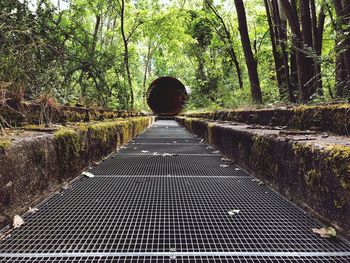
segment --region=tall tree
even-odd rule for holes
[[[241,36],[241,41],[244,52],[247,67],[250,83],[251,90],[251,94],[253,99],[256,103],[262,103],[262,97],[259,79],[257,68],[257,63],[254,57],[252,50],[249,36],[248,31],[247,22],[244,4],[242,0],[234,0],[237,12],[240,36]]]
[[[337,80],[339,87],[338,95],[345,96],[350,96],[350,87],[349,89],[350,81],[350,35],[348,34],[350,29],[350,0],[333,0],[336,12],[337,18],[337,49],[338,57],[337,61],[338,73],[338,80]]]
[[[223,18],[219,13],[217,9],[213,6],[213,1],[207,0],[205,0],[206,5],[211,9],[217,18],[220,22],[221,27],[223,28],[224,34],[223,34],[218,30],[217,30],[215,25],[212,24],[214,28],[218,34],[220,38],[228,47],[228,52],[233,63],[234,63],[237,74],[239,85],[239,86],[242,90],[243,86],[242,71],[238,60],[237,57],[234,47],[231,34]]]
[[[125,0],[121,0],[121,13],[120,18],[121,28],[121,32],[123,40],[124,48],[124,62],[127,75],[128,85],[129,85],[130,99],[131,109],[135,108],[134,107],[134,93],[132,84],[132,80],[131,75],[129,61],[129,40],[125,32]]]
[[[269,0],[264,0],[265,7],[267,16],[268,22],[273,54],[275,63],[275,68],[276,74],[279,90],[280,95],[282,99],[287,99],[292,102],[295,102],[295,100],[292,88],[290,81],[288,60],[288,56],[286,50],[286,43],[287,39],[286,32],[286,24],[282,22],[280,15],[279,8],[277,0],[267,1]]]
[[[311,98],[306,85],[309,80],[307,76],[305,68],[308,66],[305,61],[305,55],[302,51],[304,47],[303,42],[302,30],[301,32],[299,21],[296,4],[295,0],[289,1],[282,0],[281,3],[287,16],[290,27],[293,34],[292,39],[292,44],[295,51],[295,57],[296,65],[298,76],[298,80],[299,96],[302,102],[306,102]]]

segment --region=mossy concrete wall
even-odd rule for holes
[[[333,225],[350,237],[350,146],[348,138],[338,136],[323,138],[321,134],[313,136],[312,140],[303,136],[283,136],[278,130],[258,129],[250,129],[249,125],[234,123],[226,124],[201,119],[178,117],[177,121],[191,131],[199,136],[203,137],[212,145],[239,165],[291,200],[303,206],[329,224]]]
[[[2,124],[6,126],[9,125],[12,127],[19,127],[30,124],[62,123],[73,122],[86,122],[95,120],[101,120],[130,117],[146,116],[143,113],[135,111],[123,111],[103,109],[98,109],[79,107],[65,106],[59,105],[48,107],[44,107],[44,105],[37,103],[22,102],[12,106],[0,103],[0,113]]]
[[[8,223],[11,217],[16,214],[26,211],[33,203],[54,190],[56,191],[60,186],[78,175],[85,169],[105,156],[115,151],[117,147],[127,142],[147,128],[153,121],[154,117],[137,117],[133,118],[85,124],[79,124],[74,126],[62,128],[53,133],[49,133],[37,132],[28,137],[16,138],[12,141],[4,140],[0,145],[0,224]]]
[[[270,126],[286,126],[291,129],[309,129],[335,133],[350,136],[350,104],[333,104],[335,105],[311,106],[301,106],[286,108],[263,109],[247,110],[227,110],[211,112],[202,112],[186,114],[184,116],[191,117],[202,118],[214,120],[227,121],[233,121],[252,124],[256,124]]]

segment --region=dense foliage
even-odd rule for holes
[[[262,103],[317,102],[349,98],[350,62],[350,0],[283,0],[223,1],[201,0],[192,1],[176,0],[171,1],[157,0],[0,0],[0,87],[3,101],[10,97],[31,100],[49,97],[63,104],[107,107],[121,109],[147,109],[145,102],[146,91],[151,81],[160,76],[173,76],[181,80],[191,92],[188,109],[203,108],[232,107],[244,104]]]

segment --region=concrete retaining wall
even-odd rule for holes
[[[263,109],[245,110],[226,110],[211,112],[202,112],[187,114],[184,115],[187,117],[203,118],[212,120],[229,121],[235,121],[244,123],[255,124],[270,126],[286,126],[290,129],[306,129],[330,132],[337,134],[349,136],[350,134],[350,104],[336,104],[332,105],[312,106],[302,106],[286,108]]]
[[[273,188],[296,203],[307,208],[324,221],[350,236],[350,145],[347,137],[333,136],[325,137],[322,133],[309,135],[284,135],[278,130],[253,128],[249,125],[237,123],[221,123],[201,119],[178,117],[177,121],[191,131],[201,137],[230,158],[235,162]]]
[[[128,119],[119,119],[111,121],[79,124],[69,127],[63,127],[53,133],[33,132],[27,135],[18,136],[12,141],[0,143],[0,224],[8,223],[11,217],[16,214],[24,212],[34,203],[48,194],[56,190],[67,181],[72,179],[78,175],[84,170],[103,157],[115,151],[117,147],[127,142],[151,125],[154,120],[154,117],[136,117]]]

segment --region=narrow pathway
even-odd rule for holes
[[[350,244],[343,240],[323,239],[312,233],[311,228],[323,226],[299,208],[288,201],[224,158],[216,151],[192,135],[172,121],[158,121],[149,129],[113,156],[103,162],[90,172],[96,175],[92,178],[82,177],[77,179],[64,191],[53,196],[39,205],[36,213],[25,215],[25,224],[14,231],[10,237],[0,242],[0,262],[63,262],[67,263],[107,262],[279,262],[350,262]]]

